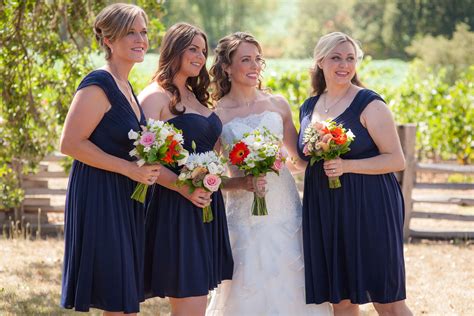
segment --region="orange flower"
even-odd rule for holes
[[[166,153],[164,159],[163,157],[163,161],[170,164],[174,162],[174,159],[173,159],[175,155],[179,155],[179,151],[176,150],[176,146],[179,144],[176,140],[172,140]]]
[[[248,155],[250,152],[247,146],[244,142],[239,142],[234,145],[234,146],[229,154],[229,158],[231,162],[233,165],[237,165],[241,164]]]
[[[342,145],[346,143],[347,139],[347,134],[344,133],[339,136],[340,137],[334,138],[334,142],[339,145]]]

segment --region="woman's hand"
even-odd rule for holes
[[[334,158],[336,159],[326,161],[324,162],[323,167],[325,172],[328,177],[332,177],[341,176],[345,171],[343,165],[343,159],[339,158]]]
[[[147,185],[151,185],[155,183],[157,179],[160,174],[162,166],[158,164],[148,165],[144,165],[140,167],[134,162],[129,162],[125,174],[128,177],[133,180]]]
[[[257,192],[255,191],[263,192],[266,190],[266,186],[267,182],[265,176],[266,175],[260,175],[262,176],[255,177],[251,175],[246,176],[242,178],[243,183],[242,184],[242,189],[243,189],[250,192]]]
[[[186,186],[184,186],[181,191],[180,193],[197,207],[202,208],[209,205],[212,200],[211,198],[212,192],[206,191],[205,189],[201,188],[197,188],[192,192],[194,193],[189,193],[189,188]]]

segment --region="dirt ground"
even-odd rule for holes
[[[473,264],[474,248],[471,242],[451,241],[439,242],[422,240],[406,244],[405,251],[407,278],[407,303],[415,315],[471,315],[474,308],[474,269]],[[63,252],[63,239],[53,239],[32,241],[0,239],[0,315],[69,315],[74,313],[60,308],[59,303],[61,280],[61,268]],[[166,300],[158,299],[152,299],[141,305],[142,315],[169,315],[169,307]],[[361,307],[361,315],[376,315],[372,306],[368,304]],[[101,314],[96,309],[92,314]]]

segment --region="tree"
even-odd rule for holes
[[[92,53],[97,53],[98,48],[94,41],[92,27],[95,16],[110,1],[70,0],[65,1],[53,0],[45,1],[25,0],[1,2],[0,7],[0,92],[2,96],[0,106],[0,189],[4,197],[0,201],[0,209],[16,207],[22,199],[21,184],[21,175],[33,169],[46,154],[55,149],[61,127],[78,83],[92,67],[90,57]],[[137,1],[148,13],[150,17],[157,17],[161,7],[155,1]],[[150,24],[152,35],[160,25],[157,20],[153,18]]]
[[[289,46],[293,46],[293,50],[289,55],[295,57],[300,57],[307,58],[312,56],[313,49],[321,36],[334,31],[339,31],[351,34],[353,29],[354,22],[351,17],[352,8],[354,3],[354,0],[345,1],[342,7],[341,2],[336,0],[300,0],[298,3],[298,14],[293,26],[293,32],[289,41]]]
[[[163,20],[166,26],[170,26],[175,23],[180,22],[187,22],[201,27],[206,33],[208,37],[210,48],[216,47],[218,39],[228,34],[237,31],[248,31],[254,33],[258,33],[261,25],[267,24],[270,20],[272,12],[276,9],[276,1],[260,0],[236,0],[232,1],[228,0],[224,1],[204,0],[182,0],[180,1],[168,1],[164,3],[164,8],[166,13]]]

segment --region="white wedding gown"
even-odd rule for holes
[[[225,196],[228,226],[234,261],[233,281],[224,281],[212,294],[211,301],[206,312],[206,316],[232,315],[332,315],[329,303],[318,305],[305,303],[304,276],[304,265],[302,245],[302,216],[301,203],[293,177],[285,166],[281,171],[279,176],[273,173],[266,174],[267,186],[266,200],[268,212],[268,216],[251,216],[253,193],[241,190],[227,192]],[[244,118],[235,118],[224,125],[221,137],[224,145],[232,145],[234,141],[242,138],[243,134],[264,126],[277,135],[283,135],[283,122],[281,116],[275,112],[266,111],[260,114],[252,114]],[[243,174],[232,166],[230,170],[232,176]]]

